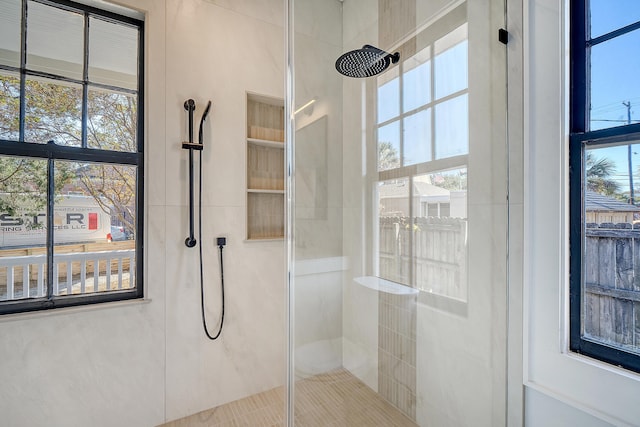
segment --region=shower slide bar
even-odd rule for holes
[[[203,147],[203,124],[209,112],[211,105],[211,101],[209,101],[201,119],[199,129],[199,140],[197,143],[193,141],[193,117],[196,107],[195,101],[193,99],[189,99],[184,102],[184,107],[188,114],[188,141],[182,142],[182,148],[189,150],[189,235],[185,240],[185,245],[190,248],[194,247],[197,242],[194,235],[194,178],[193,151],[196,150],[202,151]]]

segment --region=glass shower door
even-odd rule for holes
[[[498,40],[498,29],[504,27],[505,0],[349,0],[339,1],[289,0],[290,86],[288,103],[290,112],[289,261],[290,358],[289,363],[289,425],[381,426],[392,425],[506,425],[507,231],[506,49]],[[340,75],[333,64],[343,53],[371,45],[400,58],[374,77],[356,78]]]

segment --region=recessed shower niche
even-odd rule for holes
[[[259,240],[280,239],[284,238],[284,104],[282,99],[247,93],[247,157],[246,161],[247,173],[247,240]]]

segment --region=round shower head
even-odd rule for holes
[[[357,78],[362,78],[374,76],[381,73],[387,69],[391,63],[396,64],[399,60],[399,53],[390,54],[378,48],[368,45],[364,45],[361,49],[357,49],[343,54],[336,61],[335,66],[337,71],[345,76]]]

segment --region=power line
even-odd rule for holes
[[[616,101],[598,106],[591,106],[591,112],[595,112],[596,110],[611,109],[611,111],[617,110],[621,110],[623,107],[620,106],[619,101]],[[628,101],[634,101],[632,102],[640,101],[640,97],[635,97],[633,98],[629,98]]]
[[[618,122],[623,123],[630,124],[633,122],[640,123],[640,120],[629,120],[617,119],[619,120],[613,119],[590,119],[591,121],[610,122]]]

